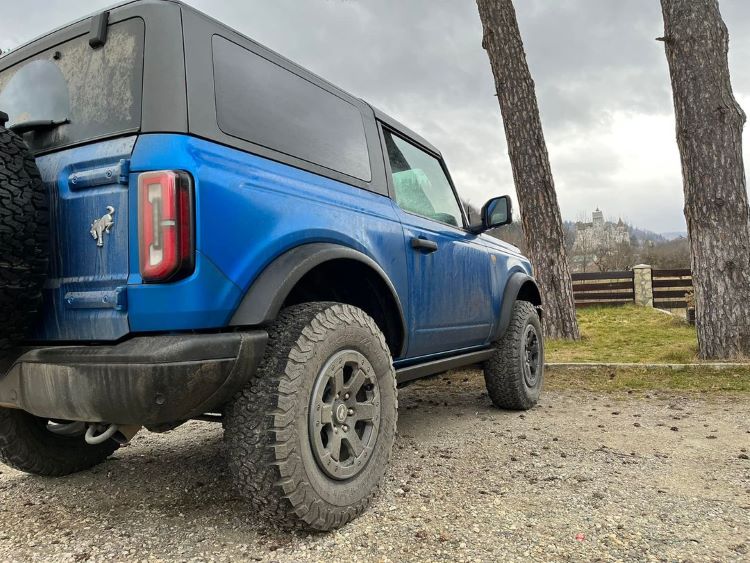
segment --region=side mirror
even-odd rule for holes
[[[480,233],[490,229],[498,227],[512,223],[512,201],[509,196],[500,196],[491,199],[484,205],[481,211],[481,225],[475,226],[472,230],[473,232]]]

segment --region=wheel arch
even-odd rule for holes
[[[385,272],[372,258],[350,247],[332,243],[308,243],[296,247],[285,252],[272,261],[255,280],[245,294],[230,321],[229,326],[254,326],[271,324],[285,306],[312,301],[337,300],[362,308],[374,319],[385,335],[393,356],[398,357],[405,353],[407,341],[407,328],[403,308],[395,287]],[[358,280],[355,284],[346,276],[357,276]]]
[[[541,320],[543,312],[541,294],[535,279],[527,274],[520,272],[514,272],[508,279],[503,295],[503,300],[501,306],[501,310],[497,326],[492,339],[494,340],[501,337],[507,329],[510,323],[513,306],[517,300],[527,301],[533,304],[536,308]]]

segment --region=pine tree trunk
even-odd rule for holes
[[[746,117],[733,95],[728,65],[728,33],[720,13],[717,0],[661,0],[665,29],[664,41],[671,78],[676,119],[677,141],[681,157],[685,205],[684,210],[688,229],[695,294],[698,338],[701,358],[730,359],[750,355],[750,220],[742,151],[742,131]]]
[[[493,73],[505,129],[509,154],[518,197],[524,234],[526,239],[529,257],[533,265],[542,295],[545,315],[545,332],[553,338],[579,339],[579,331],[576,318],[570,271],[566,253],[563,227],[541,123],[534,85],[528,66],[512,0],[476,0],[484,30],[482,45],[487,52]]]

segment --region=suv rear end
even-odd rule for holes
[[[0,367],[5,374],[0,381],[0,405],[22,410],[42,419],[69,421],[76,431],[82,422],[96,445],[104,442],[96,434],[117,422],[118,430],[109,436],[123,442],[141,425],[159,429],[212,411],[246,383],[263,351],[267,336],[264,330],[196,335],[188,333],[225,326],[240,296],[238,288],[201,254],[195,202],[200,196],[191,159],[181,148],[160,142],[158,151],[147,141],[155,132],[187,133],[187,102],[181,6],[177,3],[146,0],[125,4],[52,32],[0,58],[0,105],[4,140],[1,169],[14,169],[12,153],[20,136],[27,146],[26,161],[36,165],[43,184],[34,196],[42,203],[32,214],[9,201],[3,201],[4,212],[25,229],[23,234],[6,227],[0,242],[4,254],[23,237],[27,254],[37,256],[33,264],[47,263],[42,281],[0,293],[4,310],[17,303],[12,314],[30,323],[23,338],[0,333]],[[28,264],[20,262],[0,266],[28,281]],[[13,336],[14,349],[6,349]],[[30,177],[27,191],[35,188]]]
[[[38,121],[54,121],[60,125],[19,132],[33,153],[50,198],[51,224],[51,260],[45,288],[43,315],[33,334],[40,341],[114,341],[130,332],[126,285],[140,282],[137,260],[137,173],[130,170],[130,160],[139,135],[150,131],[187,130],[180,10],[175,4],[157,2],[126,5],[109,12],[103,45],[94,47],[98,15],[51,33],[0,59],[0,108],[9,115],[8,128]],[[106,214],[111,206],[114,224],[99,242],[91,233],[92,223]]]

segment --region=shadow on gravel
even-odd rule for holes
[[[453,373],[449,376],[438,376],[416,382],[399,390],[399,430],[402,435],[406,432],[417,436],[455,429],[457,420],[463,417],[474,417],[484,420],[492,419],[498,421],[505,419],[509,420],[522,415],[532,417],[536,414],[544,416],[544,395],[538,406],[525,413],[497,409],[493,406],[485,389],[483,378],[474,372]]]
[[[255,518],[232,487],[226,466],[221,425],[192,421],[166,434],[140,433],[129,446],[119,450],[103,464],[91,470],[63,478],[47,479],[6,470],[0,483],[0,493],[7,498],[32,497],[22,502],[25,525],[47,525],[51,512],[85,513],[87,520],[104,524],[105,529],[125,529],[138,526],[144,515],[157,516],[165,525],[175,521],[202,525],[208,522],[217,530],[277,535],[278,529],[273,525]],[[448,385],[442,378],[432,378],[400,390],[400,429],[412,435],[435,433],[453,426],[455,417],[479,411],[497,416],[514,416],[492,408],[486,393],[475,385]],[[280,540],[289,534],[282,531]]]

